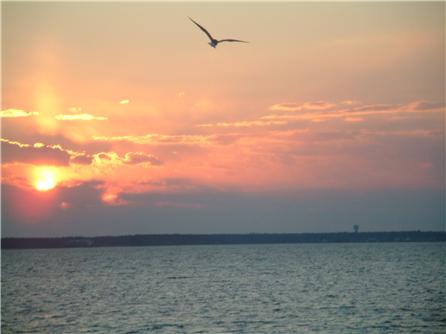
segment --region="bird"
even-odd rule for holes
[[[218,40],[213,37],[206,29],[195,21],[190,17],[187,17],[196,25],[207,35],[210,40],[209,45],[214,48],[220,43],[225,42],[231,42],[250,43],[247,41],[240,40],[234,39],[224,39]]]

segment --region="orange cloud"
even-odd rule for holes
[[[261,119],[275,121],[304,121],[319,122],[331,119],[335,119],[342,118],[347,121],[354,122],[363,121],[364,117],[371,116],[397,114],[428,112],[435,113],[444,112],[444,103],[423,102],[417,101],[403,105],[399,104],[383,104],[361,105],[355,105],[347,108],[343,107],[335,108],[330,110],[318,109],[312,109],[319,111],[315,112],[309,112],[304,109],[293,109],[293,111],[302,111],[302,112],[290,114],[273,114],[262,116]],[[275,110],[285,110],[283,109],[272,108]]]
[[[27,112],[23,110],[17,109],[8,109],[0,111],[0,117],[3,118],[16,118],[23,117],[38,116],[39,114],[39,112]]]
[[[71,114],[67,115],[61,114],[55,115],[55,119],[63,121],[91,121],[96,120],[101,121],[108,120],[108,118],[103,116],[96,116],[86,113],[81,113],[79,114]]]
[[[358,117],[348,117],[344,118],[344,121],[349,122],[360,122],[364,121],[364,118]]]
[[[221,127],[225,128],[230,127],[242,128],[257,127],[262,127],[274,125],[282,125],[287,123],[286,121],[280,120],[264,120],[260,119],[260,120],[247,121],[225,122],[210,123],[204,124],[199,124],[198,127],[208,128],[211,127]]]
[[[423,161],[432,164],[431,173],[435,172],[438,164],[419,153],[413,157],[399,157],[397,162],[384,160],[383,167],[374,165],[374,161],[378,161],[389,152],[398,152],[403,144],[411,147],[413,141],[421,142],[419,152],[425,145],[438,143],[441,132],[431,121],[437,119],[444,106],[441,102],[415,101],[404,104],[366,104],[341,102],[337,104],[323,101],[298,103],[278,104],[253,117],[229,115],[222,115],[222,121],[202,123],[203,119],[192,119],[176,132],[174,127],[167,133],[140,132],[144,127],[125,127],[126,134],[122,135],[122,128],[115,118],[106,123],[69,124],[60,124],[60,129],[64,131],[64,135],[21,134],[29,144],[3,139],[3,144],[8,145],[6,162],[14,159],[25,164],[32,164],[35,160],[26,157],[59,155],[63,164],[63,186],[86,182],[93,179],[103,182],[101,201],[111,205],[126,205],[132,201],[121,198],[124,191],[136,193],[155,191],[192,191],[199,186],[223,189],[233,188],[248,189],[268,189],[280,187],[302,187],[345,186],[355,182],[367,184],[380,181],[379,175],[366,180],[361,175],[378,171],[385,175],[384,179],[388,181],[393,172],[384,170],[413,160],[416,166]],[[20,177],[20,171],[7,167],[4,174],[14,184],[18,184],[14,178]],[[82,138],[72,137],[68,140],[64,137],[72,129],[83,134]],[[167,179],[189,180],[181,185],[162,181]],[[81,113],[77,107],[74,112],[72,121]],[[404,119],[392,120],[397,115],[405,115]],[[383,142],[389,143],[387,151],[382,148]],[[363,170],[363,174],[354,177],[359,169]],[[401,184],[411,179],[401,177]],[[12,153],[11,147],[23,153]],[[391,119],[391,127],[383,127]],[[421,124],[416,121],[420,119],[426,120]]]
[[[125,141],[134,143],[139,144],[154,144],[152,145],[161,144],[207,144],[209,141],[209,136],[195,135],[174,135],[152,134],[145,134],[147,135],[133,136],[135,135],[117,136],[93,136],[93,139],[97,141]]]
[[[159,159],[153,155],[140,152],[127,152],[123,157],[119,156],[116,152],[110,151],[112,152],[101,152],[93,155],[93,159],[96,165],[100,166],[101,165],[120,165],[125,164],[132,165],[143,164],[156,165],[160,165],[164,163]]]
[[[102,194],[101,198],[104,203],[104,204],[112,206],[120,206],[128,204],[128,202],[120,198],[118,192],[114,192],[113,189],[108,189]]]
[[[315,102],[306,102],[301,104],[295,103],[283,103],[275,104],[270,107],[270,110],[275,111],[283,111],[290,112],[306,110],[327,110],[332,108],[336,106],[335,104],[323,101],[317,101]]]

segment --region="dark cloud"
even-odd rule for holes
[[[103,204],[101,200],[102,188],[102,183],[98,181],[90,181],[79,185],[71,187],[59,187],[47,192],[39,192],[33,189],[27,189],[5,184],[2,184],[1,191],[1,207],[2,235],[43,236],[86,234],[95,229],[94,225],[101,221],[104,216],[100,213],[105,213]],[[92,211],[97,213],[96,220],[90,215]]]
[[[95,180],[91,180],[72,187],[60,187],[59,192],[58,200],[61,204],[62,202],[69,203],[71,207],[76,208],[88,207],[93,206],[103,206],[103,203],[101,199],[101,195],[103,190],[104,185],[102,181]]]
[[[11,139],[12,138],[17,141],[24,143],[34,143],[39,142],[50,146],[55,145],[59,145],[63,148],[85,153],[90,155],[99,152],[104,152],[110,150],[112,146],[112,144],[108,142],[94,141],[77,142],[72,140],[61,134],[49,135],[51,134],[45,134],[34,131],[31,125],[24,127],[13,124],[6,123],[16,119],[7,119],[2,121],[2,137]]]
[[[130,204],[121,206],[107,206],[100,201],[104,184],[95,181],[68,188],[63,188],[45,193],[21,189],[6,185],[2,186],[2,236],[29,236],[110,235],[152,233],[198,233],[327,232],[352,231],[352,224],[359,224],[362,231],[423,230],[443,230],[445,214],[444,207],[444,189],[420,189],[416,190],[402,189],[362,190],[317,190],[247,193],[232,191],[205,190],[193,192],[187,191],[174,193],[154,192],[120,194]],[[188,181],[180,179],[169,179],[166,183],[180,183]]]
[[[270,110],[277,111],[293,112],[305,110],[306,111],[317,111],[328,110],[334,108],[336,105],[332,103],[325,101],[312,101],[314,102],[296,103],[281,103],[275,104],[270,107]]]
[[[302,141],[309,142],[326,142],[344,140],[353,140],[357,138],[360,133],[359,131],[347,130],[321,130],[301,131],[297,130],[289,136],[295,138]]]
[[[185,191],[197,193],[196,192],[210,191],[214,190],[212,187],[202,184],[190,179],[184,178],[165,178],[163,179],[152,180],[146,181],[141,182],[138,184],[151,186],[174,191]]]
[[[376,112],[394,110],[402,107],[402,105],[398,104],[374,104],[370,105],[363,105],[357,106],[347,109],[348,112],[362,112],[371,111]]]
[[[107,151],[113,146],[110,143],[93,141],[81,142],[77,142],[70,139],[62,135],[52,135],[34,134],[30,134],[27,138],[26,142],[40,142],[44,143],[48,145],[60,145],[65,148],[70,150],[84,152],[87,154],[93,154],[98,152]]]
[[[34,164],[42,164],[64,166],[69,164],[70,155],[68,153],[57,148],[52,148],[44,146],[42,147],[36,147],[28,145],[23,145],[14,142],[2,141],[1,145],[2,147],[2,163],[6,164],[18,162]]]
[[[109,154],[105,153],[99,153],[97,156],[98,158],[102,160],[106,160],[108,161],[112,160],[111,156]]]
[[[88,165],[92,163],[93,159],[91,156],[83,155],[79,155],[72,158],[71,157],[70,163],[77,164]]]
[[[445,103],[443,102],[432,102],[424,101],[421,101],[413,103],[413,108],[416,110],[428,110],[440,108],[444,108],[445,107]]]

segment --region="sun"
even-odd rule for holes
[[[41,191],[47,191],[52,189],[56,187],[57,183],[57,173],[55,169],[50,167],[39,167],[35,169],[34,174],[35,179],[34,180],[33,184],[36,190]]]

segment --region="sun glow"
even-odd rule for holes
[[[36,190],[41,191],[47,191],[52,189],[56,187],[58,179],[57,177],[57,173],[55,169],[50,167],[39,167],[35,169],[34,175],[35,179],[33,184]]]

